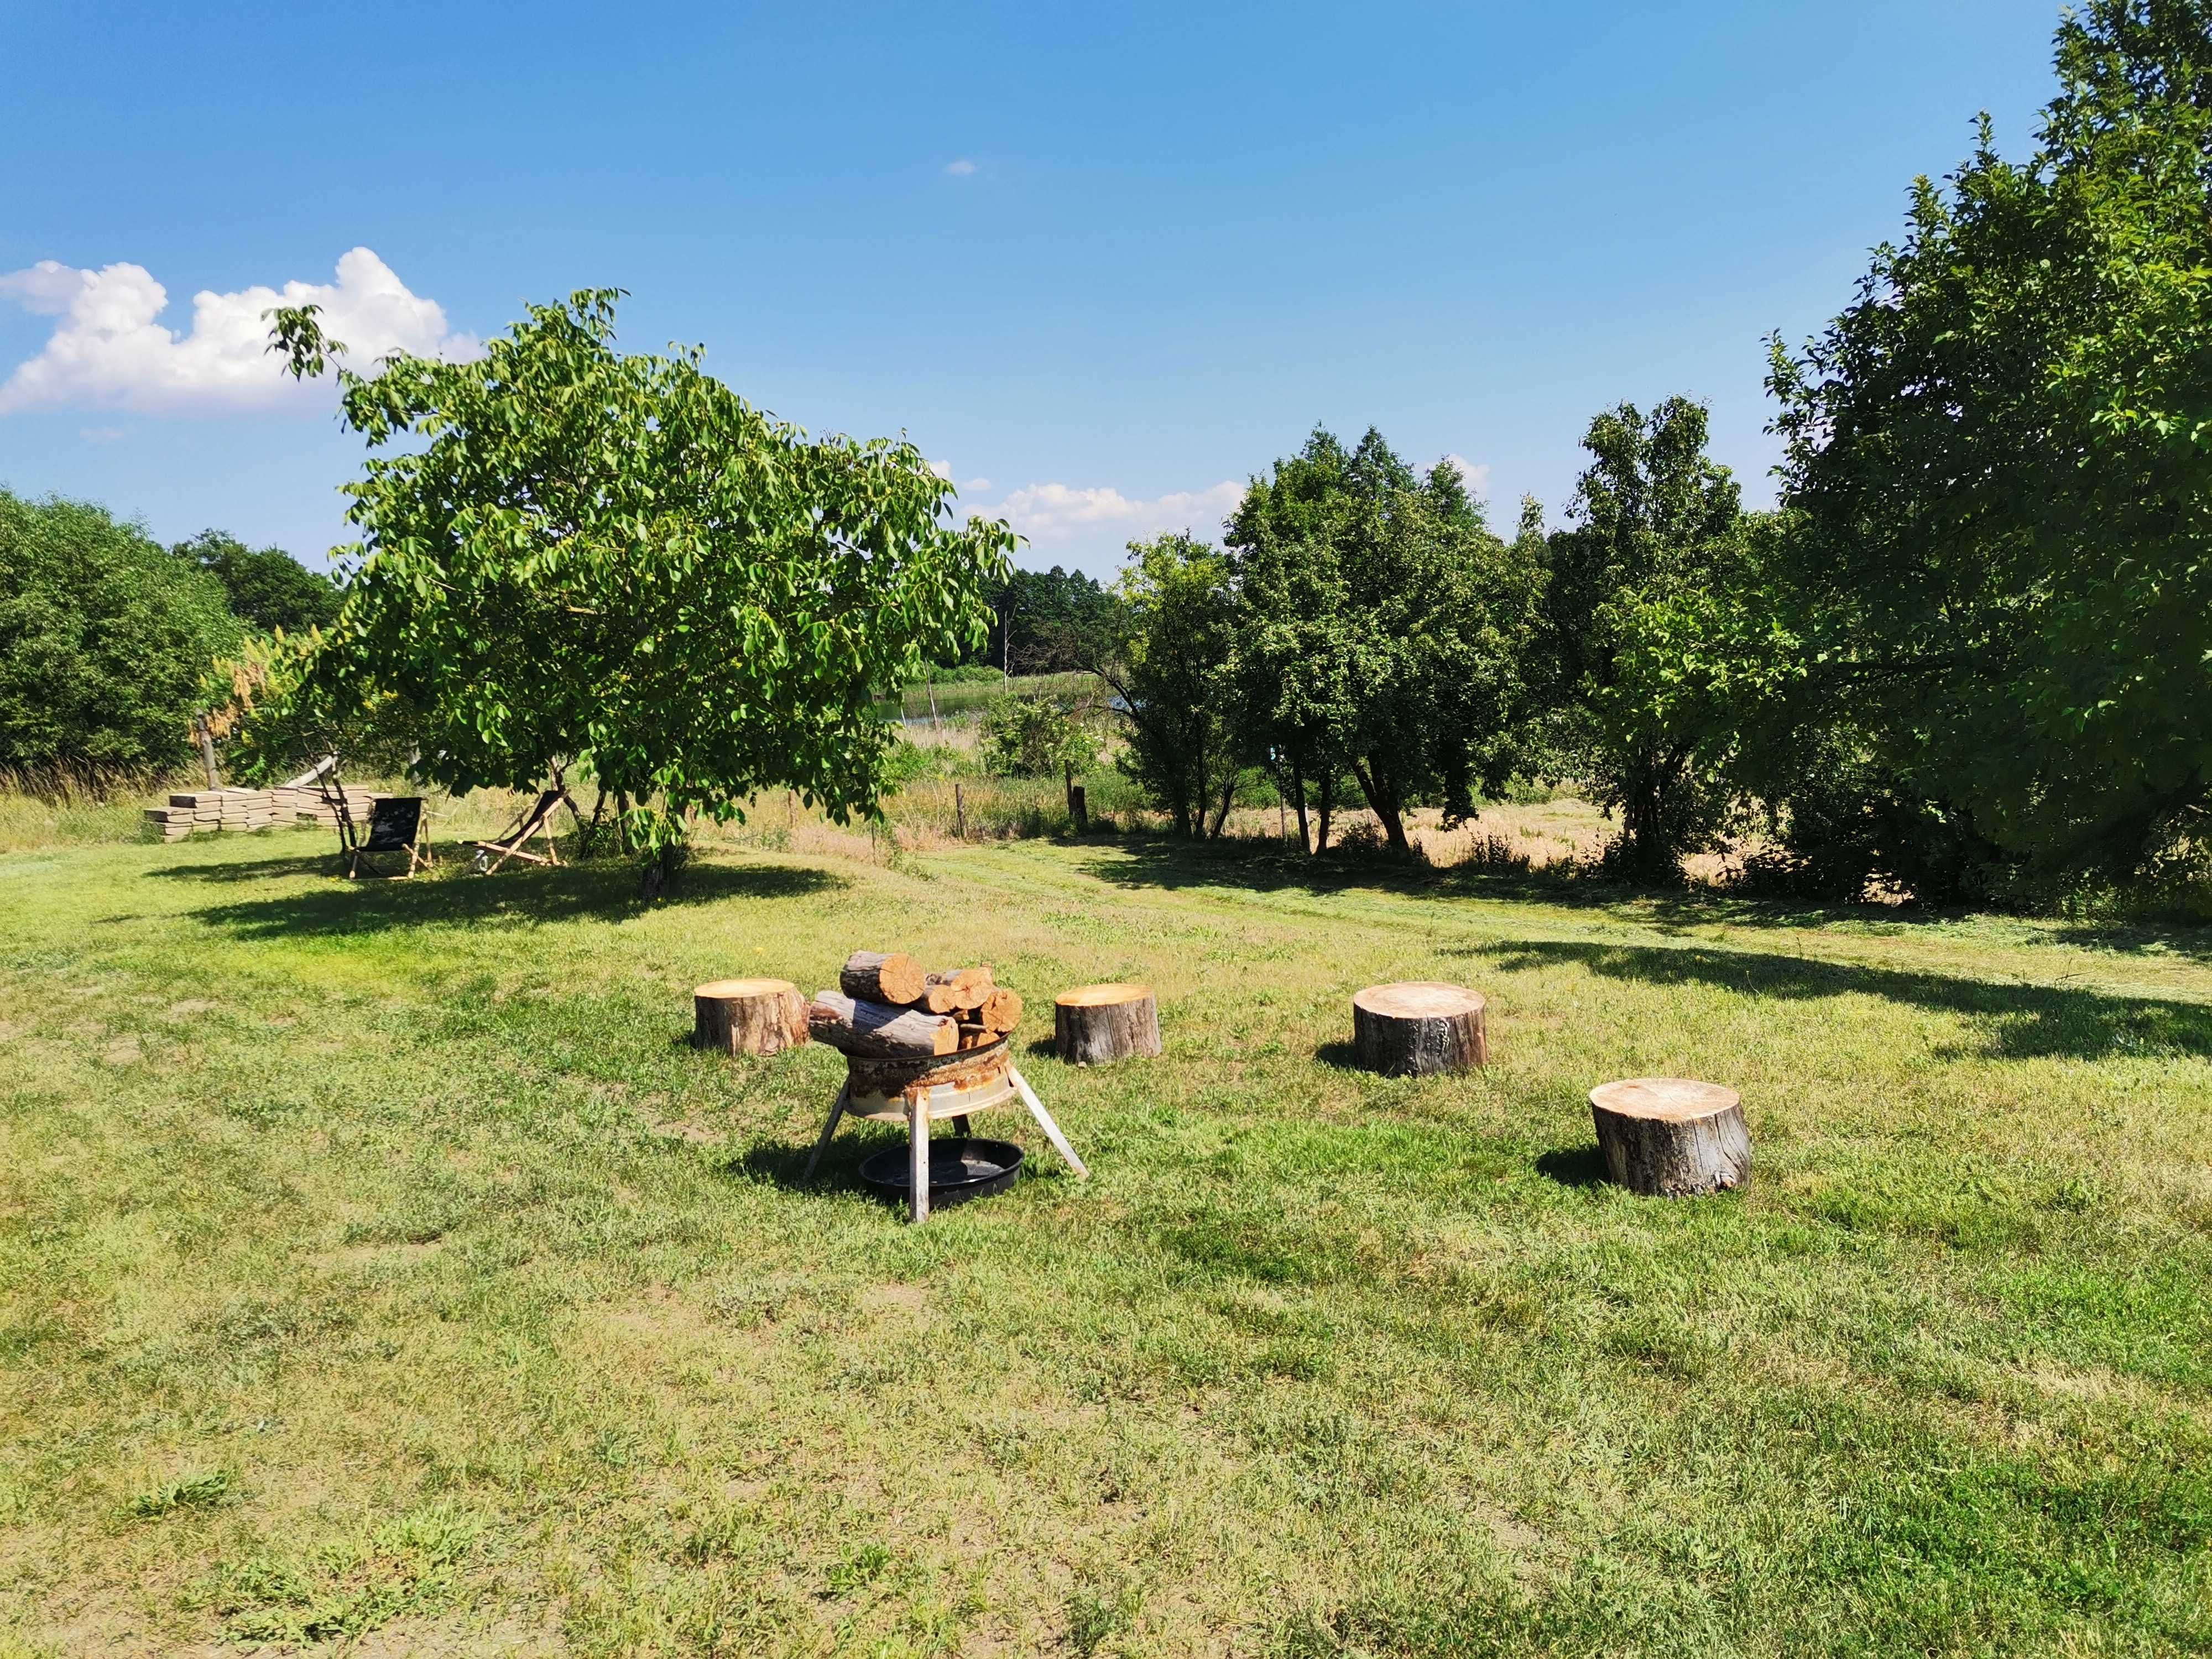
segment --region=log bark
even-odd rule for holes
[[[949,991],[958,1011],[966,1012],[979,1008],[994,987],[992,969],[988,966],[934,971],[926,976],[929,988]]]
[[[712,981],[695,988],[695,1042],[697,1046],[732,1054],[773,1054],[808,1042],[806,1003],[792,982],[774,979],[736,979]]]
[[[1462,987],[1419,981],[1366,988],[1353,998],[1353,1043],[1358,1062],[1364,1068],[1389,1075],[1419,1075],[1462,1072],[1487,1064],[1484,998]]]
[[[852,953],[840,972],[840,988],[844,994],[857,1000],[903,1006],[921,1000],[926,988],[926,975],[913,957],[899,952],[883,953],[862,951]]]
[[[1018,993],[1003,988],[995,988],[990,991],[975,1012],[975,1020],[996,1035],[1012,1032],[1019,1023],[1024,1009],[1023,1000]]]
[[[1753,1147],[1738,1094],[1725,1087],[1687,1079],[1649,1078],[1607,1084],[1590,1092],[1595,1131],[1612,1181],[1644,1195],[1674,1197],[1701,1195],[1749,1183]]]
[[[811,1036],[847,1054],[884,1058],[927,1057],[956,1052],[959,1029],[954,1019],[915,1010],[854,999],[836,991],[819,992],[805,1012]]]
[[[1157,1056],[1163,1051],[1155,995],[1147,986],[1115,982],[1079,988],[1059,994],[1054,1004],[1055,1043],[1058,1057],[1065,1063],[1086,1066],[1106,1064],[1128,1058]]]

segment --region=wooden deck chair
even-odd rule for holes
[[[383,872],[369,862],[367,866],[372,874],[395,874],[410,878],[418,868],[429,867],[434,861],[428,840],[422,797],[384,797],[371,802],[367,833],[348,851],[347,878],[356,878],[370,854],[406,853],[408,860],[404,872]]]
[[[510,859],[520,859],[537,865],[561,866],[556,839],[550,823],[557,806],[567,803],[573,815],[579,816],[564,785],[541,792],[535,805],[521,814],[512,826],[498,838],[472,843],[477,849],[474,867],[477,874],[493,873]],[[542,854],[527,850],[525,844],[538,834],[543,836],[546,850]]]

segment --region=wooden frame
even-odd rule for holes
[[[478,850],[475,866],[477,874],[493,874],[511,858],[543,866],[561,866],[556,842],[550,821],[560,805],[566,804],[574,817],[581,817],[563,783],[555,787],[541,793],[536,805],[517,817],[514,824],[499,838],[471,843]],[[545,851],[542,854],[527,850],[526,842],[539,834],[544,838]]]

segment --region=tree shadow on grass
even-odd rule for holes
[[[750,863],[741,866],[697,864],[686,867],[670,892],[655,904],[637,897],[638,872],[633,865],[590,865],[434,880],[337,881],[313,890],[210,907],[193,913],[198,920],[243,938],[356,934],[415,927],[520,927],[580,920],[619,920],[670,905],[689,907],[732,900],[801,897],[847,886],[846,878],[801,866]]]
[[[1579,942],[1526,941],[1480,952],[1493,966],[1514,972],[1572,963],[1603,977],[1658,986],[1705,986],[1793,1002],[1859,994],[1984,1021],[1992,1029],[1991,1054],[2006,1059],[2067,1057],[2090,1060],[2133,1056],[2155,1058],[2212,1055],[2212,1006],[2185,1001],[2113,994],[2088,989],[1996,983],[1944,975],[1817,961],[1794,956],[1679,945],[1634,946]]]

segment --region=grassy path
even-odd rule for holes
[[[1471,886],[1313,888],[1297,870],[1223,864],[1158,848],[1014,843],[878,866],[731,853],[695,866],[680,902],[641,910],[627,870],[561,871],[351,888],[328,879],[319,840],[289,835],[0,856],[0,1654],[173,1653],[262,1641],[398,1653],[787,1654],[2161,1653],[2212,1646],[2212,939],[1981,920],[1914,924],[1712,904],[1573,905]],[[1089,1074],[1024,1060],[1097,1174],[1072,1182],[1030,1133],[1036,1179],[913,1231],[859,1192],[852,1169],[887,1131],[844,1136],[819,1189],[794,1178],[840,1065],[821,1050],[733,1066],[686,1048],[690,984],[732,972],[827,983],[848,948],[894,942],[933,959],[988,956],[1041,1012],[1066,983],[1140,976],[1159,988],[1169,1051],[1158,1063]],[[1647,1071],[1708,1075],[1743,1090],[1758,1147],[1751,1192],[1689,1206],[1638,1201],[1597,1182],[1584,1091]],[[1494,1065],[1477,1079],[1385,1082],[1343,1067],[1349,992],[1374,980],[1463,980],[1491,997]]]

